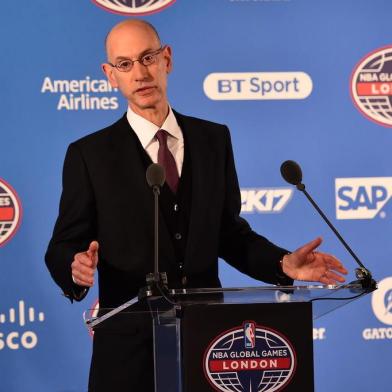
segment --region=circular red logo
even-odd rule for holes
[[[268,392],[279,391],[289,383],[295,371],[296,365],[296,356],[292,345],[284,335],[272,329],[259,325],[252,321],[245,321],[242,325],[224,332],[217,337],[211,342],[204,355],[204,372],[211,386],[217,391],[241,391]]]
[[[354,103],[360,112],[369,119],[383,126],[392,127],[392,46],[387,46],[374,51],[362,58],[353,71],[350,84],[351,95]]]
[[[0,246],[4,246],[13,236],[16,232],[19,227],[21,219],[22,213],[21,204],[18,196],[14,189],[6,182],[0,178]]]
[[[174,0],[92,0],[95,4],[108,11],[120,14],[127,15],[137,16],[138,15],[144,15],[153,13],[158,12],[171,5],[176,1]]]

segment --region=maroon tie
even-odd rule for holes
[[[156,134],[159,144],[158,155],[158,163],[164,167],[166,174],[166,182],[174,194],[177,192],[179,177],[175,160],[167,145],[167,138],[168,134],[165,130],[159,129]]]

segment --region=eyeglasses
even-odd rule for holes
[[[157,61],[157,57],[166,47],[166,45],[157,50],[152,52],[147,53],[141,56],[137,59],[136,60],[128,59],[124,59],[117,62],[116,64],[108,63],[110,66],[114,67],[121,72],[128,72],[132,69],[135,62],[138,62],[145,66],[148,66],[153,64]]]

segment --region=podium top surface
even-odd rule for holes
[[[373,291],[376,287],[368,288],[356,282],[349,284],[339,285],[280,286],[237,287],[225,288],[172,289],[159,291],[163,295],[155,295],[152,291],[144,290],[142,296],[136,297],[128,301],[117,308],[112,309],[86,310],[84,316],[85,322],[91,329],[102,322],[120,313],[129,317],[133,315],[148,314],[156,315],[160,313],[165,313],[171,309],[176,309],[197,304],[226,306],[230,305],[276,303],[299,303],[308,302],[312,303],[313,315],[314,320]]]

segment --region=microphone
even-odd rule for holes
[[[300,190],[304,190],[305,186],[301,183],[302,181],[302,172],[301,168],[296,162],[291,160],[287,160],[282,164],[280,169],[282,177],[289,183],[296,186]]]
[[[158,186],[158,189],[164,185],[166,175],[165,174],[165,169],[161,165],[154,163],[147,168],[146,175],[146,179],[149,186],[153,188]]]
[[[153,295],[163,295],[163,289],[167,289],[168,280],[166,272],[159,272],[159,201],[160,189],[164,184],[166,176],[164,167],[153,162],[147,169],[146,174],[146,179],[148,184],[152,189],[154,196],[154,272],[147,274],[146,279],[147,287],[143,288],[139,293],[139,299]]]
[[[281,164],[280,170],[282,177],[289,183],[296,186],[297,189],[304,193],[307,198],[331,229],[359,266],[355,271],[358,281],[364,289],[374,290],[376,287],[376,282],[373,280],[371,272],[366,268],[356,255],[337,230],[322,211],[306,190],[305,186],[302,182],[302,170],[298,163],[291,160],[287,160]]]

